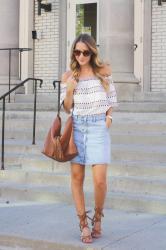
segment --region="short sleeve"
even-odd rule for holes
[[[110,107],[116,107],[118,106],[117,99],[117,95],[114,83],[112,77],[112,75],[108,76],[105,78],[108,80],[109,84],[109,91],[107,93],[107,100]]]
[[[60,106],[62,104],[65,98],[66,94],[67,87],[66,83],[61,83],[60,87],[61,87],[60,91],[61,89],[60,94]]]

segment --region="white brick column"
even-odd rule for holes
[[[22,48],[32,48],[33,50],[33,45],[32,34],[34,17],[33,14],[33,6],[34,1],[32,0],[20,0],[20,6],[19,25],[19,47]],[[27,52],[22,52],[22,79],[20,80],[23,80],[29,77],[33,77],[33,51],[28,51],[30,52],[25,51]],[[25,90],[26,94],[31,93],[33,93],[33,87],[32,83],[29,83],[25,85]]]
[[[152,0],[152,60],[151,81],[151,90],[154,91],[159,91],[161,92],[166,91],[166,2],[162,2],[162,6],[158,6],[158,0]]]
[[[52,3],[52,11],[50,12],[45,12],[42,8],[41,13],[41,15],[38,15],[38,4],[37,0],[35,0],[35,29],[36,31],[41,33],[41,39],[36,39],[35,42],[35,60],[34,71],[35,77],[38,77],[43,79],[43,85],[42,89],[37,90],[40,92],[48,93],[52,93],[53,91],[53,87],[52,83],[54,79],[59,79],[59,23],[59,14],[60,16],[59,8],[60,10],[59,4],[60,6],[59,0],[54,0],[42,1],[42,3]]]

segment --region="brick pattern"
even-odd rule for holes
[[[52,81],[59,78],[58,74],[59,64],[58,66],[59,58],[59,20],[60,4],[59,0],[50,0],[47,2],[52,3],[52,11],[47,13],[43,9],[41,15],[42,16],[38,16],[38,5],[37,0],[35,0],[35,29],[41,32],[41,39],[35,41],[35,60],[34,67],[35,77],[40,77],[44,79],[43,88],[38,90],[39,92],[52,93],[53,89],[52,85]],[[162,2],[162,6],[158,6],[158,0],[152,0],[152,60],[151,83],[151,91],[159,91],[161,92],[166,91],[166,2]],[[47,0],[41,2],[46,4]]]
[[[53,80],[58,79],[58,72],[59,50],[59,0],[49,0],[48,3],[52,3],[52,11],[50,12],[45,12],[42,8],[41,13],[41,15],[38,15],[38,4],[37,0],[35,0],[35,30],[41,32],[41,39],[36,39],[35,42],[35,50],[34,73],[35,77],[39,77],[43,79],[44,80],[42,89],[39,88],[38,92],[51,93],[55,90],[53,90],[53,86],[52,84]],[[47,3],[47,0],[43,1],[41,2],[43,3]]]
[[[158,6],[158,0],[152,0],[152,62],[151,83],[151,90],[153,91],[157,91],[161,92],[166,91],[166,2],[162,2],[162,6]]]

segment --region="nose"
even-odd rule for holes
[[[84,58],[83,54],[81,53],[79,57],[80,58],[82,58],[80,59]]]

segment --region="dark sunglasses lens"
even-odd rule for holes
[[[84,56],[87,57],[91,55],[91,52],[89,50],[85,50],[83,53]]]
[[[80,56],[81,52],[82,51],[76,50],[74,52],[75,57],[76,56]]]
[[[84,57],[87,57],[91,55],[91,52],[88,50],[83,51],[83,52],[79,50],[75,50],[74,53],[75,56],[80,56],[81,54],[82,53]]]

